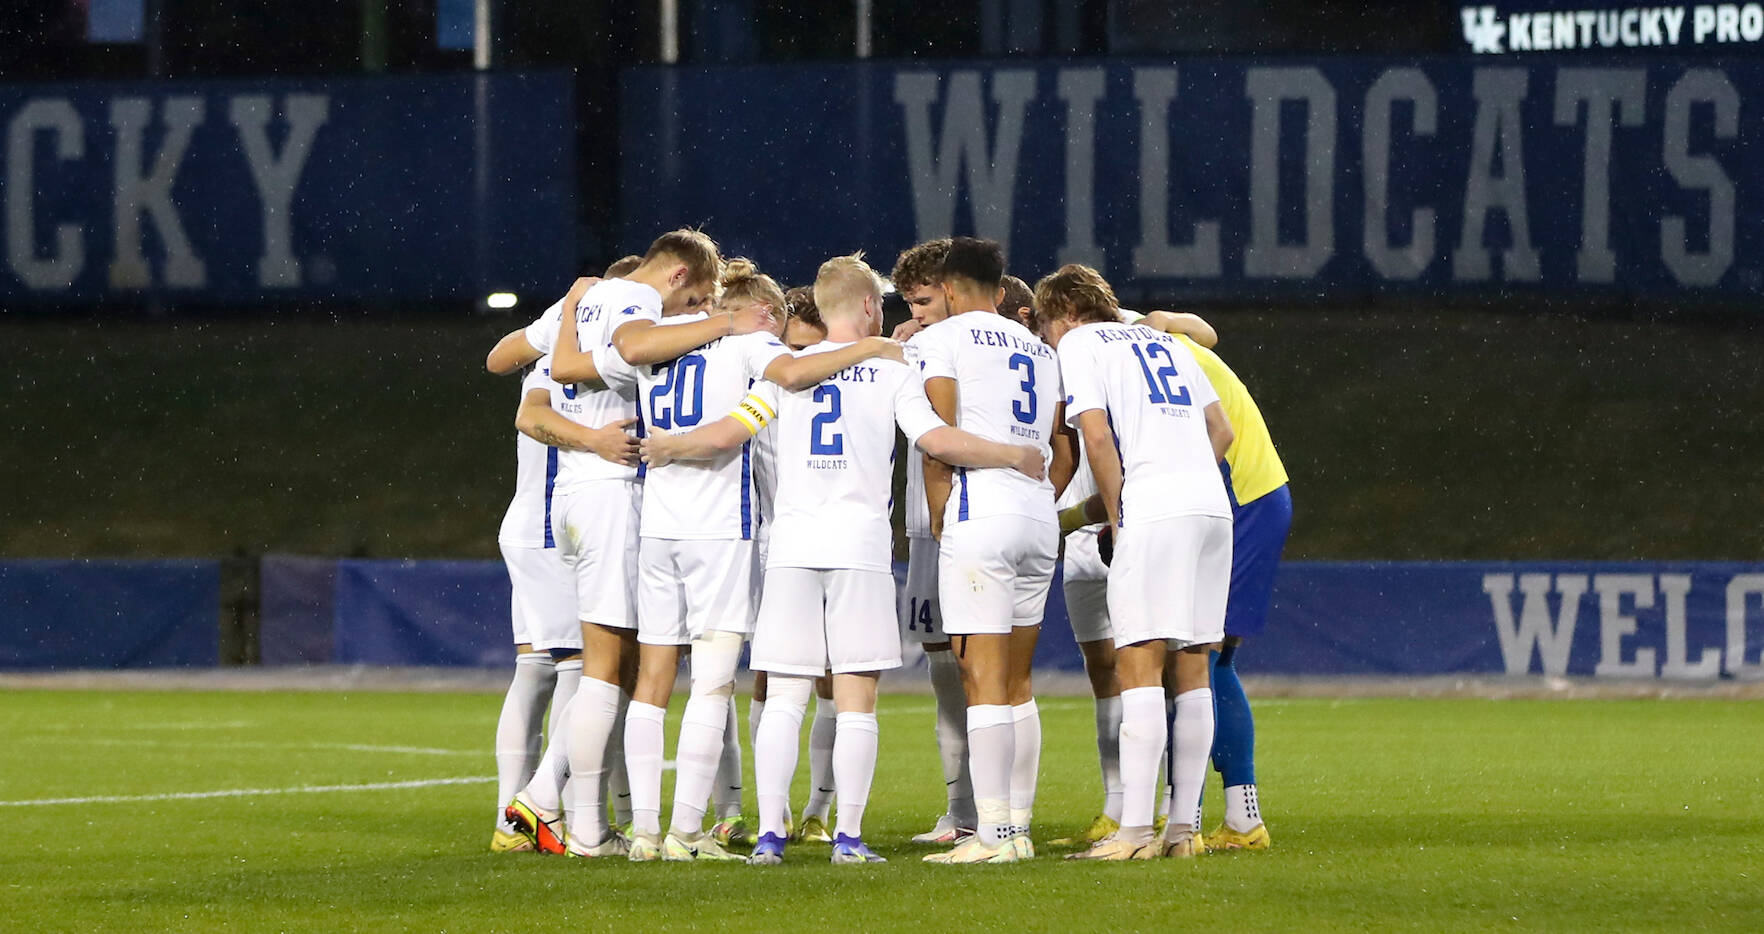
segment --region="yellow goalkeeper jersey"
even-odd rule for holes
[[[1288,482],[1288,475],[1277,453],[1264,418],[1243,383],[1218,355],[1181,334],[1176,337],[1191,351],[1218,395],[1236,437],[1224,456],[1230,468],[1230,479],[1234,499],[1240,505],[1247,504],[1277,489]]]

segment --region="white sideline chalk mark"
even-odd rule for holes
[[[481,756],[483,750],[464,750],[427,747],[342,743],[279,743],[260,741],[178,742],[144,739],[92,739],[68,736],[39,738],[38,742],[76,743],[82,745],[121,747],[176,747],[180,749],[238,749],[337,750],[376,753],[386,753],[443,756]]]
[[[93,796],[0,801],[0,807],[18,807],[213,799],[218,798],[394,790],[441,786],[487,783],[496,782],[495,776],[468,776],[448,778],[360,784],[308,785],[279,788],[232,789],[198,792],[186,792],[138,795]]]
[[[91,724],[73,723],[47,724],[34,725],[34,729],[50,732],[69,732],[74,731],[89,732],[95,729],[126,731],[190,731],[216,729],[239,729],[255,727],[259,724],[252,721],[235,720],[225,721],[153,722],[137,724],[118,724],[95,728]]]

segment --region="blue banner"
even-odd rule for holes
[[[491,291],[553,290],[568,279],[574,260],[574,138],[571,78],[562,72],[356,78],[0,86],[0,238],[0,302],[78,303],[122,299],[209,303],[296,299],[420,301],[480,298]]]
[[[1599,5],[1580,0],[1503,0],[1469,3],[1447,3],[1455,25],[1460,26],[1464,51],[1480,54],[1592,51],[1730,55],[1737,53],[1756,54],[1764,45],[1764,3],[1682,3],[1663,5]]]
[[[1764,678],[1764,565],[1729,563],[1297,562],[1281,567],[1266,631],[1240,651],[1240,666],[1246,673],[1315,676],[1539,675],[1634,679]],[[510,659],[509,582],[500,561],[341,561],[327,574],[322,559],[277,559],[263,562],[265,661],[270,662],[272,640],[301,647],[277,652],[277,661],[402,665],[505,665]],[[1082,671],[1059,586],[1052,590],[1036,663],[1041,670]],[[326,645],[315,613],[332,613],[334,655]],[[291,600],[280,596],[272,613],[270,595],[304,594]],[[271,640],[271,618],[281,636]],[[322,592],[334,582],[334,600]]]
[[[1764,225],[1738,222],[1764,211],[1764,161],[1747,155],[1764,144],[1764,110],[1743,101],[1764,96],[1764,62],[1625,61],[1589,66],[1564,60],[1503,63],[1466,59],[1301,59],[1268,66],[1231,58],[1029,67],[978,65],[939,69],[861,65],[630,70],[623,75],[622,214],[625,247],[640,248],[659,230],[698,221],[733,254],[748,254],[790,283],[806,283],[826,257],[865,248],[883,267],[914,241],[952,234],[978,234],[1005,243],[1011,270],[1030,281],[1065,262],[1101,268],[1124,298],[1349,294],[1397,288],[1426,293],[1531,291],[1684,297],[1764,292]]]
[[[217,562],[194,560],[11,560],[0,562],[0,669],[113,668],[211,666],[218,663],[220,570]]]

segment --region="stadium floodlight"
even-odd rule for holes
[[[486,304],[489,308],[501,310],[512,309],[518,302],[518,296],[511,292],[495,292],[486,297]]]

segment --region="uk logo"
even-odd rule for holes
[[[1506,24],[1496,20],[1496,8],[1492,6],[1460,8],[1464,39],[1471,47],[1472,53],[1491,53],[1498,54],[1504,52],[1502,43],[1507,30]]]
[[[620,314],[624,316],[631,316],[637,314],[640,309],[638,306],[631,306],[624,309]]]

